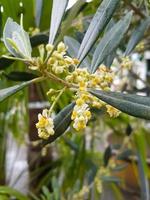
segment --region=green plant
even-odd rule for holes
[[[28,33],[24,31],[22,17],[20,26],[10,18],[6,22],[3,35],[5,45],[10,54],[3,56],[0,60],[0,67],[4,65],[9,66],[15,61],[22,62],[26,65],[22,71],[17,71],[6,73],[2,71],[2,76],[15,81],[25,81],[25,82],[0,90],[0,102],[4,102],[7,98],[33,83],[40,83],[46,85],[44,91],[52,103],[49,110],[44,110],[42,114],[39,114],[39,121],[36,125],[38,129],[38,134],[40,138],[46,140],[39,140],[42,146],[48,145],[64,134],[73,120],[73,126],[78,132],[85,128],[87,124],[92,124],[91,112],[99,114],[99,110],[108,112],[111,117],[118,117],[121,111],[129,115],[149,120],[150,116],[149,97],[146,97],[134,94],[127,94],[123,92],[112,91],[113,74],[110,68],[113,64],[115,58],[119,60],[121,66],[115,74],[115,78],[125,67],[130,73],[133,64],[129,57],[132,52],[137,46],[143,37],[149,27],[150,21],[150,16],[145,16],[142,22],[138,25],[132,21],[133,15],[132,11],[126,14],[121,15],[118,21],[118,16],[113,17],[118,5],[122,1],[116,0],[103,0],[92,20],[83,38],[81,43],[76,39],[67,35],[71,23],[82,6],[87,3],[84,1],[78,1],[70,11],[68,15],[65,14],[68,0],[61,1],[55,0],[53,3],[49,36],[42,33],[35,35],[30,38]],[[79,171],[81,166],[87,163],[94,168],[92,172],[88,169],[85,170],[85,176],[87,170],[94,174],[91,182],[87,187],[81,190],[83,182],[82,171],[79,182],[75,177],[78,171],[76,171],[72,182],[68,180],[61,185],[62,188],[68,188],[68,183],[75,189],[68,194],[69,198],[83,198],[84,193],[88,193],[95,183],[100,189],[102,182],[111,182],[114,188],[113,183],[120,182],[109,173],[111,166],[108,165],[108,169],[98,171],[92,157],[88,160],[84,142],[79,145],[70,141],[69,139],[65,138],[65,142],[74,152],[75,156],[71,164],[73,169],[75,163]],[[147,183],[147,174],[144,162],[141,158],[146,154],[143,152],[138,152],[139,162],[139,171],[144,174],[145,178],[142,190],[143,198],[148,199],[149,197]],[[63,95],[68,93],[69,97],[65,107],[52,119],[52,114]],[[49,198],[60,199],[61,192],[53,187],[54,194],[49,194],[46,189],[43,189],[44,194],[41,199]],[[39,21],[41,13],[37,12],[36,24],[39,25]],[[59,184],[54,178],[53,183],[57,189]],[[39,0],[37,6],[39,12],[42,8]],[[128,31],[132,22],[134,30]],[[37,52],[33,47],[40,45]],[[127,45],[124,44],[124,40],[129,41]],[[118,49],[122,52],[117,56]],[[65,17],[64,23],[61,21]],[[96,195],[102,191],[97,191]],[[77,157],[78,163],[75,162]],[[64,43],[60,41],[64,39]],[[49,197],[52,195],[56,197]]]

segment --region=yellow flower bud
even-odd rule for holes
[[[59,53],[67,51],[66,50],[66,48],[64,43],[62,42],[60,42],[57,47],[57,50]]]
[[[55,73],[58,74],[62,74],[64,72],[64,68],[60,66],[59,66],[55,68]]]
[[[49,52],[51,52],[53,50],[54,46],[51,44],[47,44],[46,46],[46,50]]]
[[[65,76],[67,77],[65,78],[67,82],[73,82],[73,76],[71,75],[67,75],[69,76]]]
[[[62,58],[63,60],[63,55],[60,53],[56,51],[54,51],[53,54],[54,58],[55,56],[56,58],[61,60]]]
[[[74,58],[73,61],[75,65],[78,65],[80,62],[78,59]]]

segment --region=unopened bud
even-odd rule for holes
[[[46,46],[46,50],[49,52],[51,52],[53,49],[53,45],[51,44],[47,44]]]
[[[66,48],[64,43],[62,42],[60,42],[57,47],[57,49],[59,53],[67,51],[66,50]]]

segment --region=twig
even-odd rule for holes
[[[129,1],[127,0],[123,0],[125,3],[127,5],[138,15],[142,18],[143,18],[147,17],[141,12],[139,8],[138,8]]]

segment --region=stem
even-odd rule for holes
[[[77,89],[78,88],[77,85],[69,83],[58,77],[54,75],[53,74],[46,71],[45,70],[45,74],[50,78],[56,82],[57,82],[64,85],[64,86],[68,88],[72,88]]]
[[[143,18],[147,17],[142,13],[140,9],[133,5],[130,1],[126,0],[124,0],[125,4],[129,6],[134,12],[142,18]]]
[[[17,60],[25,62],[29,61],[29,59],[26,59],[14,57],[5,55],[2,55],[3,58],[6,58],[10,60]]]
[[[66,89],[66,87],[64,87],[60,92],[57,97],[55,101],[53,103],[51,107],[50,108],[49,113],[50,115],[53,110],[56,104],[63,93]]]
[[[37,83],[47,79],[48,78],[41,76],[43,77],[39,77],[31,80],[32,83]]]

